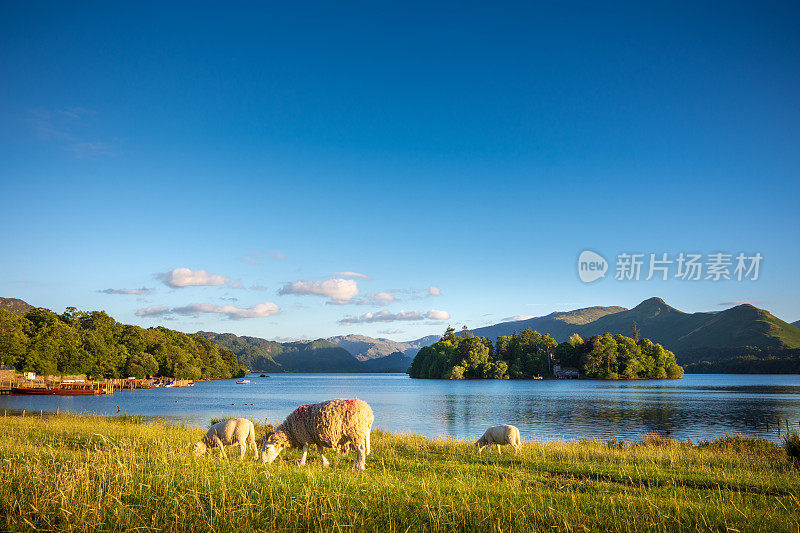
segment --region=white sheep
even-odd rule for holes
[[[238,445],[240,449],[239,459],[243,459],[248,448],[252,450],[255,459],[257,460],[258,454],[255,438],[255,431],[253,423],[250,420],[242,418],[221,421],[211,426],[205,436],[192,446],[192,451],[195,456],[206,454],[207,449],[215,447],[219,449],[220,457],[227,458],[225,450],[225,446]]]
[[[374,416],[371,408],[367,403],[357,399],[336,399],[319,403],[303,405],[294,410],[263,442],[261,452],[261,461],[270,464],[284,448],[302,448],[301,466],[305,464],[309,444],[316,444],[324,467],[330,466],[323,452],[324,447],[332,448],[344,454],[354,447],[358,453],[355,468],[364,470],[366,456],[370,454],[370,434]]]
[[[484,447],[496,444],[498,454],[502,453],[499,446],[508,444],[514,448],[516,454],[521,447],[521,440],[518,428],[512,425],[499,425],[488,428],[480,438],[475,443],[476,448],[478,449],[479,455]]]

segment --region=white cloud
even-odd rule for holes
[[[254,285],[250,287],[251,290],[258,291],[264,291],[268,290],[268,287],[261,285]]]
[[[252,253],[248,253],[241,255],[240,259],[250,264],[259,264],[263,255],[259,253],[254,252]]]
[[[387,329],[383,330],[379,330],[378,333],[381,334],[385,334],[389,335],[400,334],[404,333],[404,330],[394,329]]]
[[[381,292],[377,293],[367,294],[364,296],[369,300],[370,300],[377,305],[387,305],[395,301],[396,299],[393,295],[386,292]]]
[[[346,278],[358,278],[367,280],[372,278],[368,275],[361,273],[349,271],[345,271],[343,272],[337,272],[333,273],[333,275]]]
[[[246,288],[242,285],[242,284],[240,279],[238,279],[234,281],[229,285],[229,288],[233,289],[242,290]]]
[[[147,295],[152,294],[153,290],[145,287],[138,289],[111,289],[99,290],[98,292],[106,294],[134,295]]]
[[[140,317],[146,317],[161,316],[166,315],[170,313],[170,309],[168,307],[160,306],[153,307],[149,307],[137,310],[135,314]]]
[[[277,260],[286,260],[286,256],[283,252],[275,250],[269,252],[270,257]]]
[[[232,320],[248,318],[259,318],[272,316],[280,313],[280,307],[271,302],[264,302],[248,308],[243,308],[230,305],[217,306],[210,303],[194,303],[184,306],[170,308],[166,307],[151,307],[138,310],[135,315],[142,317],[149,317],[171,315],[196,316],[203,314],[221,314]]]
[[[345,317],[339,321],[340,324],[345,325],[364,323],[389,322],[400,321],[414,321],[426,319],[435,320],[447,320],[450,316],[448,312],[439,310],[429,310],[428,312],[420,311],[406,311],[402,310],[396,313],[393,313],[387,310],[383,310],[375,313],[369,312],[356,317]]]
[[[441,289],[435,286],[430,286],[428,290],[429,297],[430,296],[441,296]]]
[[[386,292],[376,293],[366,294],[364,298],[345,300],[330,300],[326,302],[326,305],[336,305],[340,306],[345,305],[362,305],[385,306],[397,300],[394,296]]]
[[[426,318],[433,320],[446,320],[450,318],[448,311],[438,310],[433,309],[427,312]]]
[[[526,320],[530,319],[535,318],[535,315],[514,315],[516,316],[506,317],[501,319],[501,322],[512,322]]]
[[[176,288],[180,288],[190,286],[218,286],[227,283],[230,279],[222,275],[209,273],[204,270],[193,271],[188,268],[176,268],[169,272],[156,274],[156,278],[161,280],[166,285]]]
[[[328,297],[334,300],[343,301],[350,300],[358,294],[358,289],[357,284],[354,280],[350,280],[338,278],[333,278],[323,281],[306,281],[302,280],[286,284],[280,289],[279,294],[316,295]]]

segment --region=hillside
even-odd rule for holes
[[[517,321],[500,323],[495,325],[478,328],[471,330],[473,334],[491,339],[512,334],[515,331],[520,332],[527,328],[543,333],[547,333],[559,341],[564,341],[584,325],[606,316],[626,311],[624,307],[612,306],[606,307],[597,306],[564,312],[556,312],[540,317]],[[630,325],[624,332],[630,334]]]
[[[404,372],[412,360],[400,352],[396,352],[362,361],[340,346],[324,339],[284,343],[253,337],[200,331],[196,334],[213,343],[230,350],[237,355],[239,363],[253,371],[276,372]]]
[[[43,308],[33,308],[23,315],[0,308],[0,361],[13,366],[19,371],[32,371],[40,375],[88,374],[94,377],[163,376],[185,379],[228,378],[240,376],[243,372],[232,352],[213,344],[201,337],[159,327],[145,329],[137,326],[121,324],[102,311],[83,312],[71,307],[60,315]]]
[[[254,337],[199,331],[197,334],[213,343],[232,351],[237,355],[239,363],[254,371],[285,372],[354,372],[360,370],[359,362],[346,350],[326,340],[289,342],[291,343],[282,343]]]
[[[412,341],[400,342],[384,338],[374,338],[362,335],[352,334],[351,335],[331,337],[327,339],[345,349],[360,361],[367,361],[373,359],[382,358],[400,352],[411,361],[421,347],[430,345],[439,340],[439,335],[426,336]]]
[[[745,354],[756,357],[781,355],[784,351],[800,347],[800,329],[777,318],[767,311],[748,304],[744,304],[719,312],[686,313],[669,306],[660,298],[654,297],[644,301],[632,309],[616,307],[593,307],[566,313],[557,313],[522,321],[503,323],[473,330],[474,335],[486,336],[491,339],[527,328],[548,334],[561,343],[575,332],[584,338],[605,333],[631,335],[635,321],[642,337],[649,338],[675,353],[680,364],[706,359],[724,359]]]
[[[8,298],[0,297],[0,309],[4,309],[19,315],[23,315],[35,307],[22,300],[17,298]]]
[[[327,340],[345,349],[360,361],[366,361],[378,358],[382,358],[394,353],[398,352],[402,353],[414,347],[409,343],[393,341],[389,339],[381,338],[374,338],[362,335],[353,334],[351,335],[330,337]]]
[[[800,320],[797,321],[793,322],[790,324],[796,327],[800,328]]]

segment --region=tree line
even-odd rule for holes
[[[495,345],[488,339],[471,335],[466,328],[457,336],[453,328],[448,328],[440,341],[419,351],[408,370],[410,377],[440,379],[522,379],[536,376],[553,377],[555,366],[577,368],[582,377],[600,379],[675,379],[683,376],[683,369],[677,363],[673,353],[648,339],[638,338],[638,331],[634,326],[634,337],[607,334],[594,336],[585,340],[575,333],[565,342],[559,343],[547,334],[541,334],[528,328],[520,333],[498,337]]]
[[[60,375],[87,374],[94,378],[105,377],[109,378],[159,376],[181,379],[226,378],[242,376],[244,372],[233,352],[220,347],[195,334],[187,334],[161,327],[145,329],[137,326],[120,324],[103,311],[84,312],[70,307],[61,315],[44,308],[35,308],[21,316],[0,308],[0,361],[21,371],[32,371],[42,375]]]

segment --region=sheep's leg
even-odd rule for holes
[[[300,466],[304,466],[306,462],[307,453],[308,449],[308,445],[307,443],[303,445],[302,454],[302,456],[300,462]]]
[[[366,455],[369,455],[371,452],[371,439],[370,435],[371,431],[368,431],[366,437]]]
[[[325,457],[323,452],[324,452],[323,446],[318,444],[317,447],[322,460],[323,466],[323,467],[327,467],[329,466],[329,462],[326,457]]]
[[[254,460],[258,460],[258,452],[256,444],[254,440],[252,440],[249,444],[249,446],[252,451],[254,456]]]
[[[220,458],[227,459],[227,455],[225,451],[225,448],[221,440],[218,436],[215,435],[213,439],[213,443],[218,449],[220,454]]]
[[[364,470],[365,468],[366,447],[363,443],[357,446],[358,457],[356,461],[355,468],[359,470]]]
[[[244,442],[240,442],[239,445],[240,452],[239,455],[239,459],[242,460],[244,459],[247,449],[247,444]]]
[[[497,453],[500,454],[501,454],[501,448],[500,444],[495,445],[497,446]]]

